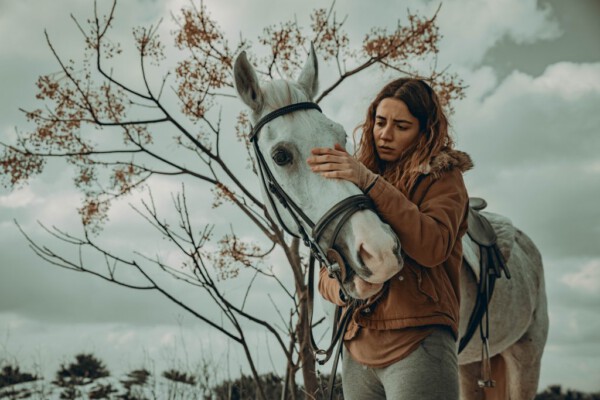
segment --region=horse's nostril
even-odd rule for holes
[[[366,250],[364,242],[363,244],[362,242],[359,248],[359,256],[361,260],[362,260],[364,264],[366,264],[374,257]]]

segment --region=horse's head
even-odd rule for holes
[[[354,184],[343,180],[326,179],[311,171],[306,161],[313,147],[333,147],[335,143],[346,144],[346,134],[342,126],[330,120],[317,110],[310,109],[293,112],[274,119],[264,125],[256,139],[261,154],[268,169],[283,191],[302,211],[311,221],[319,221],[331,208],[345,199],[363,193]],[[388,280],[402,268],[399,240],[389,226],[381,221],[375,212],[368,210],[354,212],[341,227],[332,245],[343,258],[348,271],[343,285],[351,296],[356,297],[355,285],[361,279],[372,284],[380,284]],[[234,72],[237,91],[244,103],[250,107],[254,124],[270,112],[292,104],[311,101],[317,90],[317,60],[312,49],[297,82],[277,80],[260,84],[254,69],[242,52],[235,61]],[[276,200],[272,203],[278,209],[274,211],[263,186],[263,196],[271,216],[279,214],[284,225],[293,232],[298,233],[297,224],[286,209]],[[330,245],[340,218],[336,217],[331,223],[326,224],[323,233],[319,238],[319,244],[324,248]],[[367,297],[379,290],[378,285],[373,285],[373,293],[366,293],[363,297]]]

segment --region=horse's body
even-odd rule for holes
[[[507,267],[511,274],[511,279],[501,278],[497,280],[489,308],[490,338],[490,356],[496,356],[496,365],[505,367],[496,369],[491,376],[499,382],[497,389],[486,389],[492,398],[525,399],[534,399],[539,379],[541,359],[548,332],[548,319],[543,267],[541,255],[529,237],[515,227],[504,217],[491,213],[483,213],[491,223],[498,235],[498,243],[507,261]],[[463,238],[464,259],[461,280],[461,302],[459,331],[462,336],[465,332],[468,320],[475,303],[477,290],[476,265],[469,264],[479,264],[477,247],[466,234]],[[477,331],[468,345],[459,356],[461,388],[462,398],[472,400],[485,398],[482,391],[476,384],[481,373],[482,343]]]
[[[496,396],[505,386],[487,391],[487,396],[477,385],[481,370],[481,341],[477,332],[459,357],[461,389],[461,397],[466,400],[490,398],[533,399],[537,389],[541,358],[548,330],[548,319],[542,262],[539,252],[528,237],[499,216],[491,221],[493,226],[510,233],[501,237],[500,247],[507,260],[507,266],[512,276],[510,280],[503,278],[498,280],[489,308],[490,326],[490,355],[501,361],[493,364],[506,366],[505,371],[493,371],[493,379],[506,382],[506,395]],[[305,162],[311,148],[319,146],[333,147],[334,143],[346,143],[342,127],[315,111],[305,111],[270,122],[271,127],[263,132],[262,153],[272,156],[277,164],[268,161],[282,187],[308,214],[317,218],[342,197],[356,194],[358,189],[347,182],[323,179],[310,172]],[[400,250],[399,244],[389,238],[389,228],[369,211],[362,211],[354,215],[341,231],[343,255],[355,279],[382,281],[396,274],[403,266],[402,260],[395,258]],[[237,58],[235,70],[236,87],[243,101],[252,109],[254,122],[274,108],[272,99],[280,99],[277,108],[298,101],[308,101],[315,95],[317,84],[316,59],[312,50],[298,82],[274,81],[259,87],[255,73],[245,56]],[[476,298],[477,279],[469,263],[465,262],[461,279],[461,314],[459,330],[463,335]],[[470,264],[478,264],[477,249],[465,234],[463,241],[464,255],[470,255]],[[276,165],[286,157],[296,157],[296,164]],[[294,225],[284,210],[280,210],[283,221],[288,226]],[[343,285],[351,293],[353,284],[351,279]],[[291,151],[284,157],[276,152],[286,148]]]

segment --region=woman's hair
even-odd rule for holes
[[[419,175],[419,166],[424,163],[429,162],[445,148],[452,148],[454,144],[448,130],[448,120],[444,113],[437,95],[427,83],[419,79],[407,78],[400,78],[385,85],[367,109],[366,119],[356,130],[362,129],[362,135],[358,149],[358,159],[373,172],[383,175],[388,181],[399,187],[403,192],[408,193]],[[373,135],[373,130],[375,123],[376,110],[381,101],[386,98],[392,98],[403,101],[412,115],[419,121],[420,132],[411,145],[403,152],[398,160],[392,163],[381,160],[378,155]]]

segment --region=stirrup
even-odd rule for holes
[[[489,345],[488,340],[489,339],[485,338],[482,344],[482,367],[481,372],[482,378],[477,381],[479,388],[488,388],[496,386],[496,381],[491,378],[491,365],[489,353]]]

